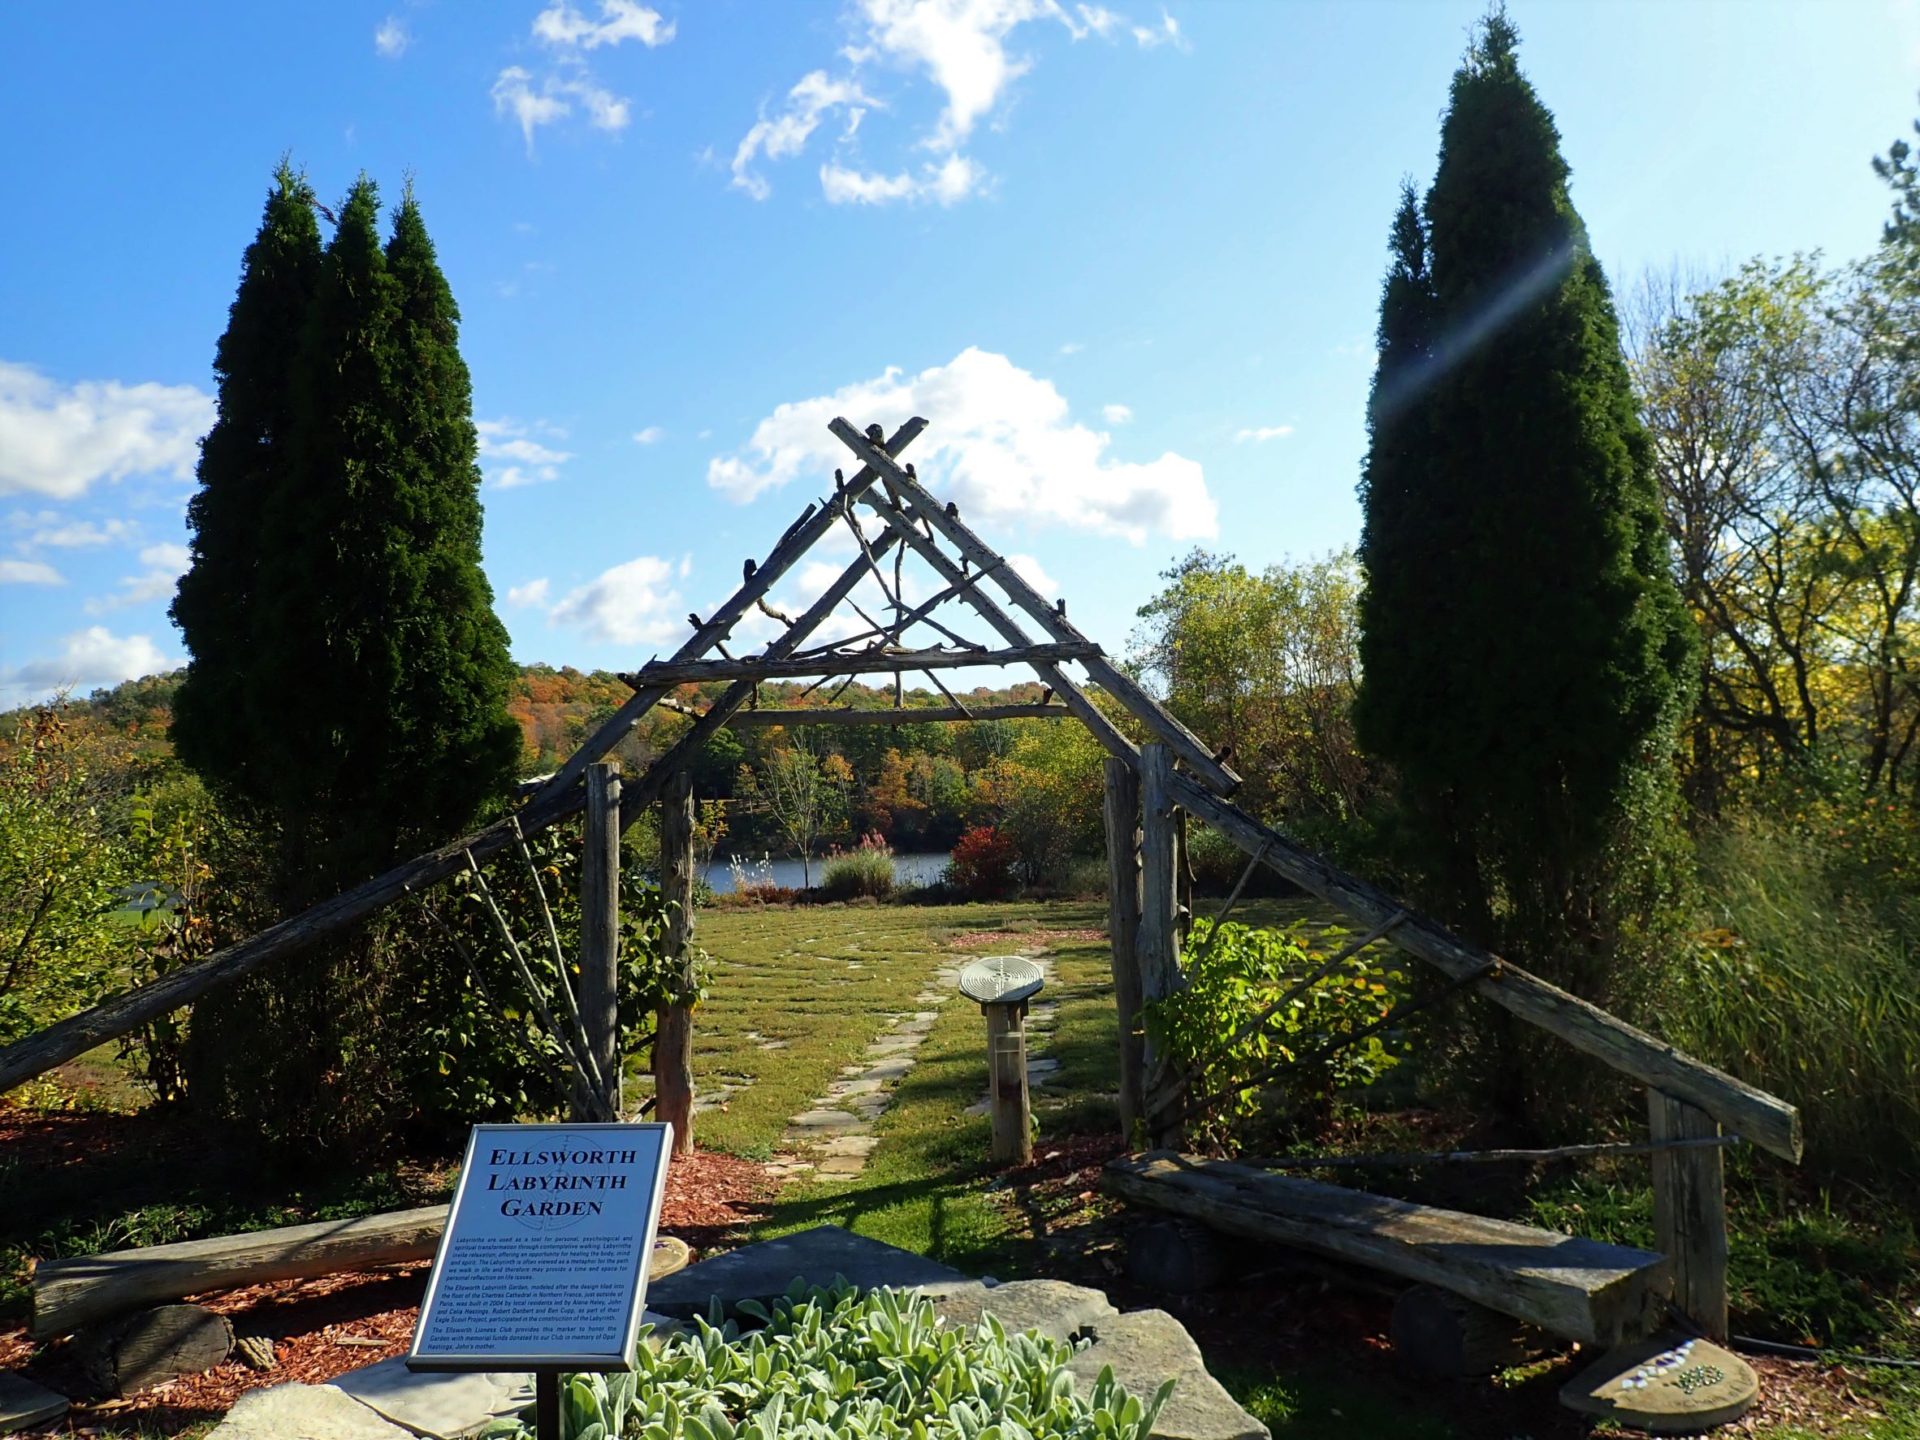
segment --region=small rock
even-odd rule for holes
[[[236,1340],[235,1351],[241,1361],[251,1369],[263,1372],[273,1370],[278,1363],[274,1341],[267,1336],[249,1335],[240,1337]]]

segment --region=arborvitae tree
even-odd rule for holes
[[[257,684],[255,634],[264,588],[275,583],[262,549],[261,524],[271,496],[288,481],[292,466],[293,370],[296,350],[318,278],[322,244],[306,179],[282,161],[258,233],[244,255],[240,284],[216,352],[217,418],[202,444],[198,490],[187,507],[193,559],[170,609],[192,659],[173,703],[173,740],[182,759],[227,795],[258,806],[266,797],[261,771],[261,726],[272,724],[272,703]]]
[[[297,335],[290,456],[259,521],[259,595],[241,682],[271,713],[249,736],[249,774],[277,833],[281,908],[296,911],[466,828],[509,786],[519,751],[518,728],[505,709],[513,671],[480,562],[481,515],[468,374],[457,350],[457,312],[410,194],[389,247],[381,246],[377,188],[363,177],[347,195],[318,271]],[[202,1005],[193,1019],[194,1084],[233,1119],[257,1124],[291,1150],[371,1142],[408,1122],[414,1103],[396,1078],[412,1061],[391,1017],[438,979],[429,955],[396,969],[380,921],[369,930],[328,942]]]
[[[1693,632],[1670,574],[1648,441],[1637,417],[1607,284],[1570,200],[1554,121],[1517,66],[1515,27],[1498,11],[1483,22],[1453,80],[1439,167],[1421,216],[1403,196],[1381,316],[1381,362],[1370,415],[1372,441],[1365,477],[1363,682],[1357,717],[1361,741],[1396,772],[1412,859],[1455,923],[1519,952],[1562,982],[1604,999],[1625,908],[1622,873],[1607,858],[1644,852],[1662,821],[1647,783],[1666,768],[1671,720],[1688,674]]]

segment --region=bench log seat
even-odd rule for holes
[[[1496,1219],[1430,1207],[1233,1163],[1161,1151],[1110,1161],[1102,1186],[1122,1199],[1191,1217],[1224,1232],[1288,1245],[1452,1291],[1479,1304],[1572,1340],[1611,1345],[1646,1334],[1664,1320],[1672,1285],[1670,1262],[1661,1254],[1570,1236]]]

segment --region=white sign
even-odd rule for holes
[[[625,1370],[631,1367],[671,1146],[671,1126],[664,1124],[555,1123],[475,1125],[406,1364],[413,1370]]]

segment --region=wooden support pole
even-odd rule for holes
[[[1724,1151],[1716,1145],[1655,1151],[1652,1162],[1656,1248],[1669,1257],[1673,1264],[1675,1306],[1708,1338],[1723,1343],[1728,1339],[1727,1263],[1728,1241],[1725,1210]],[[1649,1116],[1653,1141],[1704,1140],[1720,1137],[1721,1125],[1701,1109],[1656,1090],[1648,1090]]]
[[[1179,984],[1177,821],[1173,796],[1173,752],[1165,743],[1151,742],[1140,747],[1140,783],[1142,826],[1141,909],[1136,940],[1142,1004],[1149,1004],[1171,995]],[[1183,1124],[1178,1117],[1177,1088],[1181,1077],[1172,1059],[1150,1041],[1145,1046],[1143,1085],[1144,1114],[1153,1146],[1178,1149],[1183,1139]]]
[[[987,1024],[990,1091],[989,1103],[992,1131],[992,1159],[997,1163],[1026,1164],[1033,1159],[1026,1049],[1025,1020],[1029,1006],[1023,1001],[1016,1004],[982,1004]]]
[[[1118,757],[1109,756],[1104,759],[1104,817],[1109,873],[1109,935],[1119,1038],[1119,1106],[1123,1136],[1130,1141],[1142,1117],[1143,1039],[1140,1030],[1141,971],[1135,945],[1141,916],[1140,782],[1132,766]]]
[[[691,773],[676,772],[661,802],[660,824],[661,852],[660,870],[664,896],[671,908],[663,941],[670,964],[677,962],[679,992],[689,996],[693,987],[694,883],[693,837],[695,817]],[[695,1090],[692,1068],[692,1002],[690,998],[659,1006],[652,1058],[656,1100],[655,1119],[672,1124],[675,1155],[691,1154],[694,1148],[693,1113]]]
[[[579,1008],[589,1051],[602,1088],[597,1107],[576,1079],[571,1118],[588,1121],[600,1114],[619,1115],[621,1099],[618,992],[619,879],[620,867],[620,781],[616,763],[598,761],[586,770],[585,841],[582,854]]]

